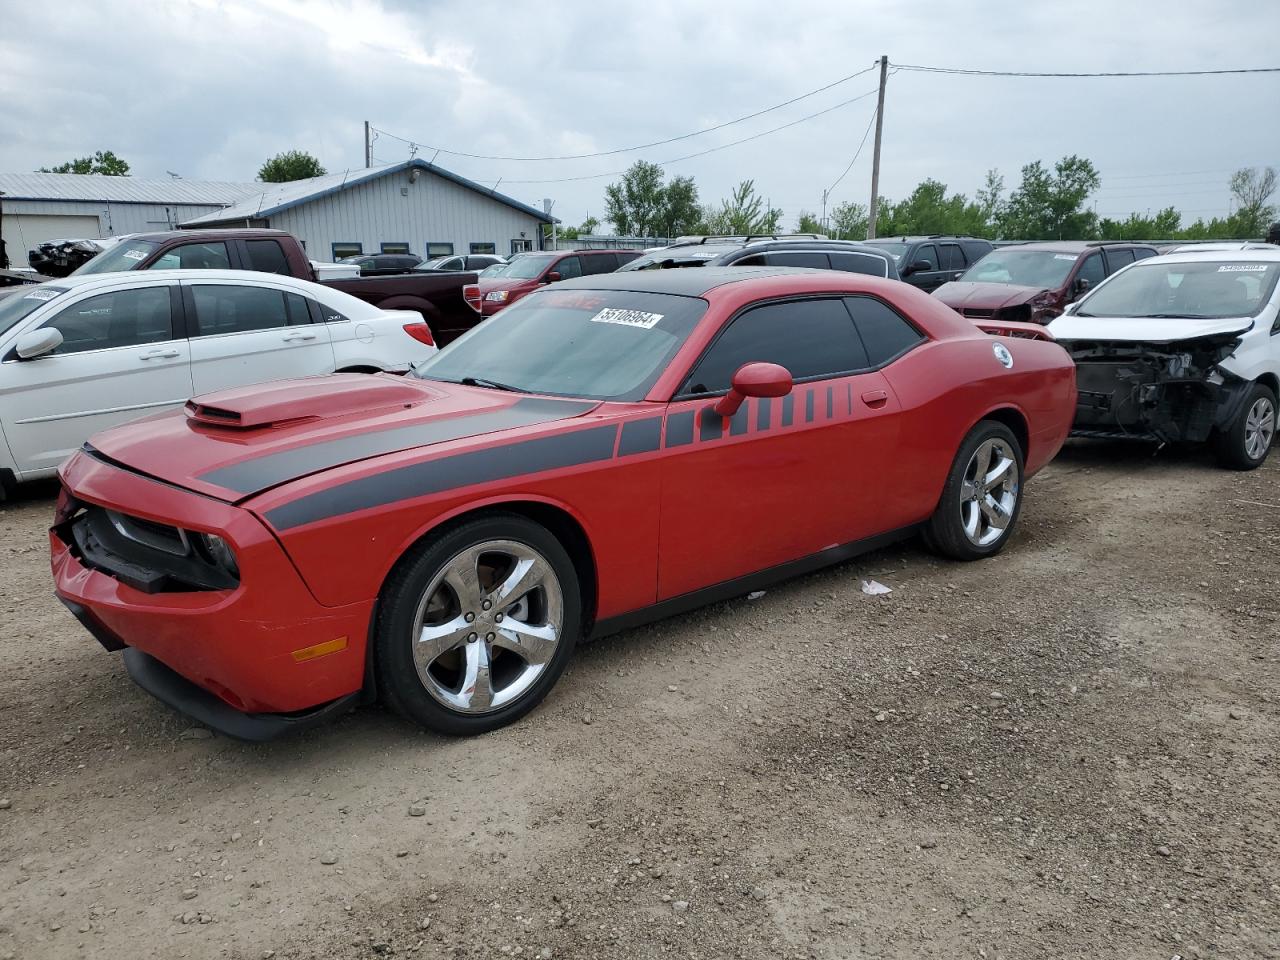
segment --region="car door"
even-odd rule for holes
[[[929,291],[935,289],[945,281],[946,274],[941,268],[937,247],[931,243],[919,245],[909,261],[911,265],[920,264],[920,269],[912,271],[905,279],[911,284],[922,290]]]
[[[32,329],[54,327],[63,334],[63,343],[54,352],[25,361],[9,355],[0,364],[0,414],[17,469],[25,474],[51,471],[95,433],[145,415],[184,403],[192,394],[189,348],[182,331],[177,285],[156,276],[155,281],[84,295],[71,301]]]
[[[667,599],[869,537],[882,531],[878,505],[897,443],[898,403],[882,373],[867,370],[867,357],[844,301],[836,296],[775,301],[749,307],[730,321],[695,366],[666,411],[660,533],[659,599]],[[796,383],[788,397],[748,399],[731,419],[722,418],[712,409],[739,367],[753,361],[777,362],[791,371]]]
[[[182,282],[191,348],[191,374],[194,396],[221,389],[281,379],[333,373],[335,364],[330,332],[326,323],[315,323],[303,297],[284,288],[251,282],[218,281],[214,283],[195,280]]]
[[[233,264],[227,243],[223,241],[199,241],[176,246],[167,250],[145,268],[149,270],[184,269],[239,269],[239,263]]]
[[[559,274],[560,280],[575,278],[582,276],[583,272],[581,259],[577,256],[571,256],[562,258],[554,264],[548,273],[554,272]]]
[[[965,256],[962,247],[957,243],[942,243],[938,245],[939,257],[939,268],[938,283],[928,289],[932,290],[944,283],[959,278],[966,268]]]
[[[1106,277],[1106,272],[1101,251],[1093,251],[1079,263],[1068,287],[1067,298],[1068,302],[1082,296],[1086,291],[1095,287]]]

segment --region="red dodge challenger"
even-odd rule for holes
[[[97,435],[61,469],[62,492],[50,538],[57,595],[107,650],[122,650],[131,677],[160,700],[231,736],[264,740],[375,696],[408,719],[445,734],[475,734],[511,723],[547,696],[579,640],[736,595],[919,532],[936,551],[962,561],[990,556],[1004,547],[1017,521],[1024,482],[1059,452],[1077,405],[1073,364],[1044,328],[1009,324],[981,328],[907,284],[841,272],[735,267],[595,275],[537,292],[476,328],[405,377],[346,375],[283,382],[198,397],[182,412],[157,416]]]

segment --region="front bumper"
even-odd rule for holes
[[[135,680],[161,700],[233,736],[256,740],[298,726],[291,718],[262,718],[270,714],[308,715],[358,694],[363,686],[365,651],[373,600],[328,608],[313,597],[277,540],[255,516],[232,505],[163,484],[79,453],[62,468],[63,483],[75,500],[190,530],[220,534],[234,546],[241,571],[240,584],[232,589],[145,592],[85,563],[58,526],[50,531],[51,561],[57,595],[107,649],[129,648],[126,661]],[[337,648],[321,656],[306,656],[318,643]],[[251,736],[251,729],[275,731]]]

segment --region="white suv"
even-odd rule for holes
[[[1072,434],[1081,436],[1133,438],[1167,442],[1213,442],[1224,465],[1251,470],[1263,463],[1275,437],[1280,380],[1280,248],[1180,252],[1141,260],[1112,275],[1050,324],[1050,332],[1071,353],[1077,365],[1078,407]]]
[[[18,288],[0,300],[0,487],[53,474],[60,463],[94,433],[138,417],[183,404],[190,397],[230,387],[338,371],[401,372],[437,351],[430,330],[417,312],[381,310],[334,289],[286,276],[234,270],[171,270],[162,272],[89,274]]]

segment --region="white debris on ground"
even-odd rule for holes
[[[888,594],[892,592],[891,588],[875,580],[862,580],[861,585],[861,591],[865,594],[871,596],[875,596]]]

